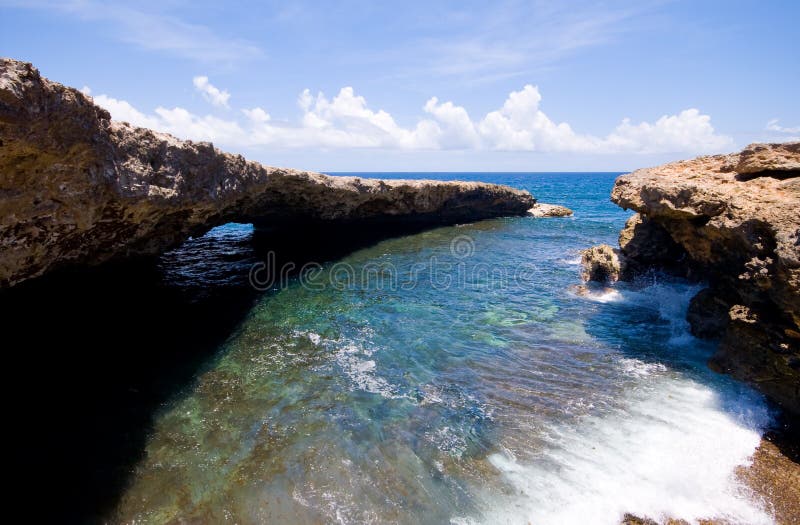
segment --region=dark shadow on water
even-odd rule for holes
[[[331,261],[387,237],[411,232],[404,228],[335,229],[307,226],[300,229],[253,233],[246,230],[222,235],[211,233],[157,259],[147,259],[80,270],[67,270],[0,292],[0,306],[7,409],[4,428],[11,441],[9,449],[11,471],[7,476],[17,491],[11,505],[45,522],[72,523],[100,523],[117,502],[137,461],[141,458],[154,415],[173,397],[191,387],[196,374],[234,330],[261,294],[248,285],[248,272],[253,263],[263,259],[268,251],[275,251],[277,266],[290,261],[297,263]]]

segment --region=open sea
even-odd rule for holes
[[[714,346],[690,336],[684,316],[689,300],[702,286],[652,274],[635,283],[607,287],[582,285],[578,251],[601,242],[614,245],[629,213],[608,200],[616,173],[359,173],[361,177],[478,180],[528,189],[541,202],[566,205],[576,212],[570,218],[505,218],[439,228],[331,251],[314,260],[315,244],[332,241],[296,234],[292,244],[303,248],[305,266],[288,267],[278,248],[252,249],[255,234],[251,225],[229,224],[160,257],[156,273],[163,289],[218,290],[252,281],[261,289],[180,389],[159,402],[109,515],[113,523],[290,523],[619,524],[625,512],[655,518],[722,518],[734,523],[771,523],[770,517],[736,480],[734,472],[756,448],[773,415],[763,398],[749,388],[706,368]],[[220,301],[203,322],[231,314]],[[199,340],[175,338],[188,354]]]

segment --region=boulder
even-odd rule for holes
[[[564,206],[542,203],[537,202],[533,207],[528,210],[528,215],[539,218],[554,217],[568,217],[573,215],[573,211],[570,209]]]
[[[581,252],[582,276],[585,281],[594,281],[603,283],[619,281],[625,271],[625,260],[618,250],[606,244],[603,244],[586,249]]]

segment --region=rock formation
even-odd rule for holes
[[[697,336],[720,337],[721,342],[711,366],[753,383],[790,412],[800,415],[800,143],[781,144],[754,144],[737,154],[709,156],[636,171],[618,178],[612,192],[612,202],[638,213],[627,224],[620,237],[621,265],[631,270],[631,274],[654,267],[688,277],[707,280],[710,286],[692,301],[688,317]]]
[[[620,251],[607,244],[597,245],[581,252],[582,274],[583,279],[587,281],[595,281],[603,283],[612,283],[618,281],[624,275],[627,265],[624,256],[620,257]]]
[[[537,202],[528,212],[528,215],[539,218],[556,217],[568,217],[573,215],[573,211],[565,206],[556,205],[541,203]]]
[[[446,224],[507,215],[524,215],[536,202],[528,192],[492,184],[459,182],[383,180],[336,177],[296,170],[267,167],[218,150],[210,144],[179,140],[169,135],[112,121],[109,114],[78,91],[43,78],[31,64],[0,58],[0,289],[66,265],[100,263],[114,258],[157,254],[225,222],[251,222],[262,225],[315,222],[382,225],[388,223]]]

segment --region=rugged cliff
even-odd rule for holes
[[[612,192],[612,201],[624,208],[637,211],[620,235],[620,249],[598,262],[589,251],[584,256],[587,266],[603,264],[612,268],[608,272],[595,272],[601,279],[614,272],[626,279],[652,267],[709,281],[709,287],[693,299],[688,317],[696,336],[721,338],[719,349],[711,365],[753,383],[789,411],[800,414],[800,143],[754,144],[737,154],[709,156],[636,171],[618,178]]]
[[[69,264],[96,264],[114,258],[161,252],[217,225],[233,221],[266,225],[315,222],[351,224],[420,223],[443,224],[508,215],[523,215],[536,203],[530,193],[498,185],[460,182],[382,180],[336,177],[296,170],[268,167],[218,150],[210,144],[179,140],[169,135],[112,121],[109,114],[78,91],[43,78],[31,64],[0,58],[0,289]]]

